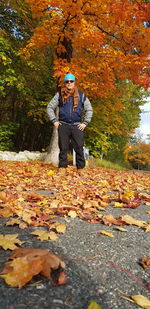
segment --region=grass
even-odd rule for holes
[[[103,167],[117,170],[121,170],[130,169],[130,166],[126,166],[122,164],[122,165],[117,163],[113,163],[113,162],[97,158],[90,158],[88,161],[88,166],[91,167]]]
[[[112,169],[119,170],[131,169],[131,166],[129,165],[119,163],[116,163],[102,159],[102,160],[99,158],[90,157],[88,161],[86,161],[86,166],[89,167],[103,167]],[[68,163],[72,165],[73,163],[73,157],[71,153],[69,153],[67,157],[68,159]]]

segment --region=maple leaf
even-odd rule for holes
[[[64,262],[62,262],[58,256],[52,253],[47,250],[28,248],[22,249],[23,248],[14,250],[14,251],[10,257],[13,261],[5,263],[2,273],[0,275],[5,281],[9,285],[21,288],[35,276],[35,275],[40,274],[44,276],[49,279],[52,279],[54,270],[58,270],[57,276],[57,280],[56,284],[58,285],[66,283],[66,276],[62,270],[65,266]]]
[[[66,231],[66,225],[58,222],[53,223],[55,224],[50,225],[50,229],[54,229],[58,232],[56,233],[64,234]]]
[[[20,245],[24,243],[25,242],[23,242],[18,239],[17,240],[18,234],[8,234],[6,235],[0,235],[0,246],[5,250],[9,249],[12,250],[16,249],[18,247],[15,245]]]
[[[50,232],[46,232],[43,230],[36,230],[31,233],[32,234],[38,236],[38,239],[42,241],[46,240],[45,241],[49,240],[56,241],[58,238],[55,232],[51,231]]]
[[[150,300],[147,300],[149,299],[142,295],[135,295],[131,296],[131,297],[137,305],[141,306],[141,307],[146,309],[150,309]]]
[[[27,224],[23,222],[18,219],[13,219],[11,220],[10,220],[6,222],[6,226],[12,226],[16,224],[17,226],[18,224],[20,229],[24,229],[27,228]]]

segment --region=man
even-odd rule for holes
[[[74,75],[70,73],[67,73],[64,78],[64,87],[61,88],[60,92],[57,92],[56,94],[50,102],[47,107],[47,112],[51,121],[58,130],[58,140],[60,152],[59,155],[59,168],[67,168],[67,153],[69,149],[70,140],[74,149],[76,154],[76,165],[77,169],[83,169],[85,166],[85,161],[83,149],[83,132],[85,128],[91,120],[92,114],[92,107],[90,102],[88,98],[77,88],[76,84],[76,80]],[[59,107],[59,111],[58,120],[56,117],[55,111],[58,106]],[[83,122],[82,121],[82,109],[86,110]]]

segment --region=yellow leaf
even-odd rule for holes
[[[101,230],[97,232],[99,233],[110,237],[114,237],[115,236],[111,233],[107,231]]]
[[[146,206],[150,206],[150,202],[146,202],[145,204]]]
[[[70,216],[72,218],[76,218],[77,217],[77,213],[73,210],[71,210],[68,212],[68,216]]]
[[[24,243],[25,242],[23,242],[18,239],[17,240],[18,234],[8,234],[6,235],[0,235],[0,245],[4,250],[8,250],[7,249],[13,250],[17,248],[16,244],[20,245]]]
[[[66,225],[61,223],[58,223],[55,227],[56,231],[59,233],[60,233],[64,234],[66,231]]]
[[[21,197],[17,200],[20,202],[22,202],[26,200],[22,197]]]
[[[146,309],[150,309],[150,300],[142,295],[133,295],[135,296],[131,296],[131,297],[137,305],[141,306],[141,307]]]
[[[47,173],[47,175],[53,175],[54,173],[54,171],[53,170],[49,170]]]
[[[124,206],[124,204],[123,203],[115,202],[114,205],[115,208],[120,208]]]
[[[144,227],[145,231],[146,232],[150,232],[150,223]]]
[[[95,302],[96,301],[91,300],[89,305],[87,309],[102,309],[102,307]]]
[[[43,230],[36,230],[31,233],[32,234],[38,236],[38,239],[42,241],[48,241],[49,239],[53,241],[56,241],[58,238],[55,232],[51,231],[50,232],[46,232]]]
[[[140,227],[144,227],[146,223],[145,221],[137,220],[133,218],[134,217],[127,215],[125,215],[121,217],[121,220],[125,222],[130,225],[135,225]]]
[[[127,232],[129,231],[121,227],[118,227],[115,229],[123,232]]]
[[[12,225],[12,226],[16,224],[19,225],[20,230],[21,229],[23,229],[27,228],[27,224],[24,222],[22,222],[18,219],[12,219],[6,222],[6,226]]]

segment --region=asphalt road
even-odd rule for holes
[[[48,249],[54,253],[59,253],[66,264],[67,284],[62,286],[54,287],[50,281],[40,276],[33,278],[31,282],[21,289],[10,287],[0,277],[0,309],[87,309],[90,300],[93,300],[103,307],[101,309],[135,309],[140,307],[124,298],[139,294],[149,297],[150,287],[150,269],[144,270],[140,263],[142,257],[150,257],[150,234],[138,227],[134,226],[125,226],[128,232],[123,232],[116,230],[115,226],[106,226],[102,224],[91,224],[77,218],[57,218],[68,226],[65,234],[60,235],[57,242],[47,241],[40,242],[30,233],[34,229],[31,227],[24,230],[14,227],[3,225],[7,219],[1,219],[0,224],[0,234],[19,234],[19,239],[26,241],[21,247]],[[105,214],[112,214],[116,217],[125,214],[129,214],[135,218],[141,220],[150,221],[149,216],[146,211],[150,210],[149,206],[142,205],[135,209],[127,209],[113,208],[110,206],[106,208]],[[12,251],[0,249],[0,261],[1,269],[6,260]],[[109,237],[96,233],[100,230],[106,230],[113,233],[115,237]],[[47,190],[44,194],[51,194]],[[31,286],[30,283],[35,283],[35,286]]]

